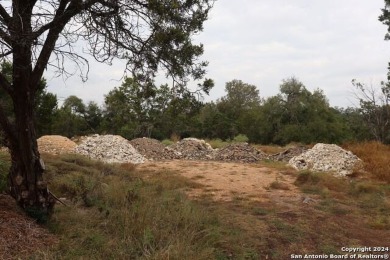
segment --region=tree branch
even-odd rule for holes
[[[10,16],[2,5],[0,3],[0,15],[3,19],[6,25],[7,24],[8,26],[8,22],[9,24],[11,18]]]
[[[11,42],[11,38],[6,32],[1,29],[0,30],[0,38],[4,40],[8,45],[11,45],[12,41]]]
[[[0,54],[0,58],[6,57],[7,56],[13,53],[12,50],[9,50]]]
[[[51,23],[46,24],[47,28],[50,28],[46,39],[36,63],[35,67],[32,73],[32,86],[37,86],[39,81],[41,78],[44,70],[55,47],[56,42],[60,34],[64,28],[71,18],[85,9],[85,5],[89,3],[96,2],[96,0],[87,1],[84,5],[80,5],[78,0],[71,0],[67,8],[65,7],[69,1],[65,0],[60,3],[60,7],[64,10],[58,10],[55,17]],[[49,26],[47,25],[52,24]],[[46,30],[45,29],[42,33]],[[42,28],[45,27],[45,25]]]

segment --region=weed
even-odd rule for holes
[[[364,165],[364,169],[368,172],[376,179],[390,183],[390,146],[382,144],[378,142],[371,141],[369,142],[350,144],[345,145],[346,148],[351,151],[361,159],[362,159]]]
[[[165,139],[161,141],[162,144],[166,146],[168,146],[174,144],[175,142],[169,139]]]
[[[273,189],[284,190],[288,190],[290,189],[288,185],[288,184],[285,183],[277,180],[273,181],[270,185],[269,188]]]
[[[227,146],[228,144],[229,146],[229,142],[224,141],[218,138],[216,139],[210,139],[204,140],[212,146],[212,148],[217,149],[223,148]]]
[[[244,143],[249,141],[249,139],[246,135],[242,134],[240,134],[238,135],[233,138],[233,142],[244,142]]]
[[[10,165],[10,155],[4,152],[0,152],[0,193],[4,192],[6,190],[8,181],[7,182],[8,176]]]

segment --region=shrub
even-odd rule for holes
[[[4,192],[6,190],[7,186],[7,178],[10,166],[10,162],[9,155],[5,153],[1,152],[0,153],[0,193]]]
[[[217,138],[217,139],[206,140],[206,142],[210,144],[212,147],[212,148],[216,149],[218,148],[222,148],[228,145],[229,143],[224,141],[221,139]]]
[[[172,145],[174,142],[169,139],[164,139],[164,141],[163,139],[161,143],[166,146]]]
[[[233,140],[233,142],[248,142],[249,140],[249,139],[246,135],[240,134],[236,136],[235,136]]]

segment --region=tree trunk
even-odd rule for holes
[[[27,92],[21,97],[15,97],[15,139],[10,139],[9,143],[12,163],[9,174],[9,181],[10,193],[16,200],[21,207],[30,215],[40,221],[45,221],[52,212],[55,203],[54,199],[49,192],[47,188],[47,183],[43,180],[44,164],[40,157],[37,145],[36,134],[34,125],[33,102],[34,98],[30,96],[32,92]]]
[[[23,36],[31,33],[31,15],[32,6],[19,6],[14,6],[14,15],[21,18],[14,20],[13,27],[14,31],[20,31],[20,40],[14,42],[13,49],[13,76],[12,80],[13,90],[12,96],[14,108],[14,118],[13,129],[8,129],[8,133],[6,132],[12,162],[8,179],[9,183],[10,193],[24,210],[39,221],[45,221],[52,212],[55,202],[47,188],[47,184],[43,179],[44,165],[38,150],[36,137],[34,112],[35,98],[38,80],[32,80],[32,75],[31,48],[32,44],[30,39]]]

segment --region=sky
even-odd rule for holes
[[[194,41],[204,43],[205,52],[201,59],[209,62],[207,77],[214,80],[215,86],[205,101],[215,100],[225,95],[225,83],[237,79],[258,87],[261,97],[266,98],[277,94],[283,79],[296,77],[311,91],[319,88],[323,90],[332,106],[346,107],[357,105],[353,93],[354,89],[351,83],[352,78],[368,85],[379,86],[380,82],[386,79],[388,62],[390,62],[390,42],[384,41],[384,36],[388,28],[377,20],[384,5],[384,0],[328,0],[324,1],[302,0],[217,0],[204,25],[204,31],[193,37]],[[125,63],[119,61],[110,66],[91,61],[88,81],[84,83],[76,75],[68,79],[54,78],[49,71],[45,76],[48,81],[49,91],[56,94],[60,101],[71,95],[76,95],[86,102],[93,101],[102,104],[107,93],[116,86],[120,86]],[[157,84],[171,83],[171,80],[160,77],[156,80]],[[194,81],[188,85],[197,85]]]

